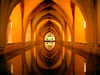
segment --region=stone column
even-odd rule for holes
[[[7,20],[8,22],[7,17],[7,12],[8,8],[9,0],[0,0],[0,50],[1,52],[4,48],[6,44],[6,30],[7,28],[6,29],[7,25]]]

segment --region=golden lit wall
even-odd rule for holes
[[[7,27],[7,43],[12,43],[12,32],[11,23],[13,22],[9,21]]]
[[[35,30],[33,37],[34,35],[33,40],[34,41],[36,41],[36,32]]]
[[[64,31],[62,32],[63,34],[63,41],[65,41],[65,38]]]
[[[56,4],[57,2],[57,6],[58,5],[62,8],[65,13],[66,17],[67,15],[70,20],[70,22],[72,25],[73,19],[71,8],[70,5],[71,7],[70,2],[70,0],[53,0]]]
[[[71,42],[71,36],[70,31],[68,25],[67,26],[67,41]]]
[[[30,14],[32,11],[33,10],[39,5],[37,4],[39,4],[44,0],[24,0],[24,13],[23,18],[24,16],[23,21],[24,25],[25,25],[27,18]]]
[[[21,9],[20,4],[21,3],[17,4],[17,7],[16,5],[12,12],[10,18],[10,19],[12,22],[12,42],[21,42],[22,32],[22,20]]]
[[[85,31],[84,26],[84,21],[85,21],[83,16],[80,10],[76,5],[75,8],[75,42],[80,42],[85,43],[85,34],[84,34],[85,32],[84,29]]]
[[[29,22],[26,33],[26,42],[31,41],[31,22]]]

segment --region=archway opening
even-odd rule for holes
[[[55,45],[55,36],[50,32],[49,32],[45,35],[44,42],[45,48],[48,50],[50,50],[54,49]]]

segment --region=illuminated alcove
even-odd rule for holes
[[[11,26],[12,34],[11,32],[12,36],[11,34],[12,39],[12,43],[22,42],[22,16],[20,4],[19,2],[14,8],[12,12],[11,13],[10,17],[9,18],[11,21]]]

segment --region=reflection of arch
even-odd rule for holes
[[[44,37],[44,35],[45,35],[47,31],[48,33],[50,29],[50,32],[55,32],[52,34],[58,33],[54,36],[56,37],[56,35],[59,35],[57,34],[62,35],[62,30],[61,25],[57,22],[56,21],[52,22],[47,19],[45,20],[44,20],[36,26],[38,27],[36,28],[34,28],[34,32],[36,29],[37,33],[36,37],[40,35],[42,33],[44,33],[43,36]],[[41,37],[42,40],[44,40],[44,38],[42,39]],[[49,21],[49,25],[48,23]],[[51,19],[50,18],[50,20],[51,20]],[[33,37],[33,36],[32,35],[32,37]],[[60,37],[61,37],[62,36],[60,36]],[[39,39],[39,38],[38,37],[38,39]],[[59,38],[57,38],[57,39],[58,39]]]
[[[12,43],[12,23],[10,19],[7,26],[7,43]]]

